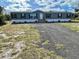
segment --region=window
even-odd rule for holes
[[[17,18],[20,19],[21,19],[21,13],[17,13]]]
[[[12,18],[15,19],[17,18],[17,14],[16,13],[12,13]]]
[[[30,19],[35,19],[36,17],[36,13],[32,13],[28,16],[30,16]]]
[[[59,12],[59,16],[62,16],[61,12],[60,14]]]
[[[25,15],[26,19],[29,19],[29,14],[27,12]]]
[[[22,18],[24,15],[24,13],[22,13]]]
[[[71,18],[71,14],[69,13],[67,13],[67,18]]]
[[[25,13],[21,13],[21,18],[24,19],[26,18]]]
[[[58,18],[62,18],[62,13],[58,13]]]
[[[52,13],[51,18],[56,19],[58,18],[58,13]]]
[[[70,14],[67,14],[67,16],[70,16]]]
[[[66,15],[68,15],[64,12],[63,14],[62,12],[62,19],[66,19],[67,18]]]
[[[46,14],[46,18],[50,18],[49,19],[51,18],[51,14]]]
[[[11,13],[11,17],[13,20],[14,16],[13,18],[13,13]]]

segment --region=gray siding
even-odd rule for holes
[[[12,12],[11,14],[11,18],[14,19],[41,19],[39,17],[41,12],[43,15],[43,19],[60,19],[73,18],[74,16],[74,14],[69,12],[44,12],[40,11],[37,11],[33,12]]]

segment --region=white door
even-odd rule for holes
[[[43,13],[40,13],[40,19],[43,19]]]

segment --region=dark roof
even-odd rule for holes
[[[43,12],[48,13],[73,13],[73,12],[61,11],[46,11],[37,10],[33,11],[28,11],[20,12],[22,11],[11,12],[12,13],[29,13],[36,12],[40,12],[45,13]]]
[[[36,11],[32,11],[35,12],[44,12],[40,10],[34,10]]]

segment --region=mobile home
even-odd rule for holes
[[[74,17],[74,13],[70,12],[52,12],[54,11],[45,12],[38,10],[31,12],[11,12],[11,18],[13,23],[22,22],[26,23],[27,22],[52,22],[65,21],[71,21],[71,17],[72,19]]]

